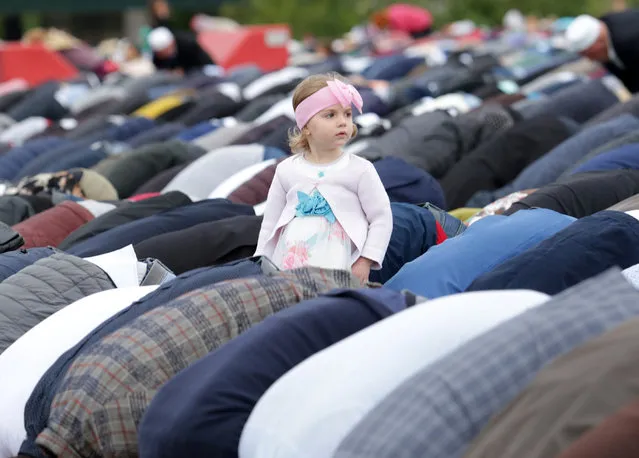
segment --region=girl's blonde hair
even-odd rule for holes
[[[293,109],[297,109],[298,105],[307,98],[323,88],[327,86],[327,81],[332,80],[339,80],[350,85],[350,82],[338,73],[332,72],[331,73],[312,75],[303,80],[295,89],[293,95]],[[296,126],[289,131],[288,138],[289,147],[293,153],[302,152],[310,152],[310,146],[306,134]],[[351,138],[354,138],[357,134],[357,128],[354,123]]]

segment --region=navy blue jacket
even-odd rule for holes
[[[39,248],[23,249],[0,254],[0,282],[17,273],[26,267],[30,266],[40,259],[51,256],[58,251],[52,247],[37,247]]]
[[[160,125],[151,129],[146,130],[127,140],[127,143],[133,150],[148,144],[166,141],[177,135],[185,129],[185,126],[180,123],[174,122]]]
[[[170,210],[116,227],[75,245],[66,251],[78,257],[87,257],[107,253],[121,248],[131,244],[135,244],[154,236],[187,228],[206,222],[215,221],[234,216],[243,215],[255,215],[253,206],[235,204],[225,199],[208,199]]]
[[[404,295],[384,289],[372,290],[337,290],[321,297],[303,302],[268,318],[180,373],[165,385],[154,398],[142,419],[139,430],[139,451],[142,458],[196,457],[236,458],[242,430],[258,400],[281,376],[312,355],[405,308],[406,304]]]
[[[49,151],[70,143],[69,141],[58,137],[44,137],[27,141],[21,146],[12,149],[0,158],[0,179],[5,179],[12,180],[16,178],[21,169],[33,160]]]
[[[446,208],[445,200],[443,191],[438,181],[431,175],[425,171],[408,163],[401,158],[393,157],[386,157],[373,163],[374,166],[387,192],[391,201],[419,204],[429,202],[440,208]]]
[[[390,203],[393,216],[393,228],[390,241],[383,262],[381,270],[372,270],[369,279],[375,282],[384,283],[396,274],[403,265],[419,257],[431,247],[436,245],[437,236],[436,221],[434,215],[428,210],[413,204],[399,203]]]
[[[172,191],[161,195],[140,201],[134,202],[124,201],[120,202],[118,207],[90,221],[74,231],[61,242],[58,246],[59,250],[67,251],[70,247],[116,227],[135,221],[158,214],[164,211],[190,204],[192,200],[180,191]]]
[[[62,147],[50,149],[36,159],[29,162],[26,166],[21,169],[16,178],[20,178],[37,174],[43,172],[61,170],[55,166],[59,161],[81,149],[86,148],[98,140],[108,141],[123,142],[148,129],[152,128],[156,124],[152,120],[144,118],[131,118],[121,125],[112,126],[99,135],[90,136],[79,139],[72,142],[66,142]]]
[[[639,169],[639,144],[629,144],[603,153],[594,157],[571,171],[571,174],[594,171],[625,169]]]
[[[624,269],[639,263],[639,222],[633,217],[622,212],[612,211],[602,211],[576,221],[551,237],[475,279],[467,291],[510,289],[530,289],[553,295],[596,275],[614,266]]]

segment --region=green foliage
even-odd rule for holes
[[[295,36],[301,37],[308,33],[318,36],[331,37],[336,37],[346,32],[354,25],[366,19],[371,12],[394,2],[386,0],[237,0],[239,1],[225,3],[221,8],[221,14],[232,18],[242,23],[256,24],[275,23],[286,23],[291,25]]]
[[[294,35],[299,38],[308,33],[322,37],[336,37],[346,32],[354,25],[365,21],[372,12],[395,2],[391,0],[238,0],[225,3],[220,9],[220,14],[248,24],[287,23],[291,25]],[[404,0],[408,3],[418,4],[430,9],[435,16],[436,24],[441,24],[460,19],[471,19],[480,24],[497,25],[501,23],[504,13],[511,8],[519,8],[524,14],[564,16],[577,15],[583,13],[598,15],[606,12],[610,7],[610,0],[420,0],[416,1]],[[626,0],[629,6],[639,6],[639,0]]]

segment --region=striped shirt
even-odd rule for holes
[[[414,456],[433,458],[459,458],[492,417],[503,409],[529,385],[541,368],[556,358],[632,318],[639,316],[639,292],[624,279],[616,267],[560,293],[539,307],[527,311],[468,342],[431,365],[425,367],[401,384],[363,418],[342,442],[333,458],[392,458]],[[519,455],[492,455],[491,457],[515,457]]]

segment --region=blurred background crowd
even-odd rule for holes
[[[346,2],[331,0],[316,0],[305,2],[294,0],[174,0],[168,6],[165,1],[149,0],[117,0],[106,2],[83,2],[79,0],[58,0],[54,1],[36,0],[3,0],[0,5],[0,10],[2,37],[7,40],[19,39],[26,30],[35,27],[56,27],[66,29],[79,38],[95,45],[104,38],[125,36],[137,39],[137,29],[145,25],[168,23],[177,28],[187,28],[194,15],[201,14],[226,17],[241,24],[282,22],[290,24],[296,37],[302,37],[306,34],[322,37],[336,37],[346,32],[352,27],[367,20],[371,13],[394,3],[392,0],[357,0]],[[612,10],[635,6],[636,0],[567,0],[560,2],[549,0],[422,0],[407,2],[417,4],[432,11],[436,26],[460,19],[470,19],[482,25],[493,26],[500,24],[505,11],[512,8],[518,8],[530,18],[530,27],[535,27],[536,18],[569,16],[585,12],[596,15]]]
[[[70,46],[70,39],[81,40],[118,60],[133,59],[149,50],[145,39],[151,28],[161,25],[177,30],[199,31],[212,28],[233,29],[241,25],[283,23],[290,27],[293,37],[303,42],[305,46],[321,52],[328,52],[336,44],[340,52],[354,43],[364,30],[369,33],[379,32],[380,12],[397,2],[390,0],[357,0],[346,2],[334,0],[315,0],[304,2],[296,0],[172,0],[116,0],[105,2],[85,2],[78,0],[27,0],[5,0],[0,3],[0,38],[7,41],[21,40],[28,42],[39,40],[53,28],[70,35],[63,40],[59,32],[51,42],[52,47]],[[446,30],[454,21],[464,21],[463,26],[468,27],[469,22],[479,29],[486,31],[490,28],[506,26],[519,20],[504,14],[515,7],[522,13],[522,24],[513,24],[530,32],[546,32],[557,18],[585,13],[597,16],[609,11],[617,11],[639,4],[638,0],[567,0],[560,2],[549,0],[421,0],[408,2],[425,9],[431,17],[432,29]]]
[[[0,321],[0,458],[176,458],[636,458],[639,453],[639,364],[639,85],[639,0],[325,0],[0,0]],[[391,202],[393,229],[382,265],[364,284],[349,272],[312,267],[280,271],[269,257],[255,255],[267,197],[279,165],[294,153],[287,136],[296,125],[292,91],[311,74],[338,72],[352,82],[363,100],[363,112],[352,117],[358,134],[343,150],[372,163]]]

